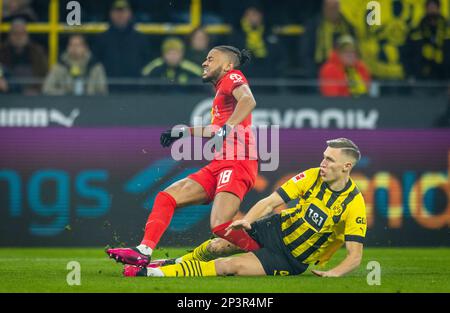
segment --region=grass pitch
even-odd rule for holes
[[[202,292],[206,293],[253,292],[267,293],[280,292],[393,292],[450,292],[450,248],[365,248],[362,264],[359,269],[342,278],[319,278],[311,274],[310,269],[300,276],[284,277],[234,277],[148,278],[144,277],[132,278],[122,277],[122,265],[110,260],[101,248],[0,248],[0,292],[128,292],[189,293]],[[69,286],[66,281],[66,277],[69,272],[66,268],[69,261],[78,261],[81,266],[81,286]],[[378,261],[381,266],[381,286],[368,286],[366,279],[369,272],[366,268],[369,261]],[[169,248],[155,251],[154,258],[175,257],[185,253],[186,249]],[[345,255],[345,250],[341,249],[324,269],[331,268],[342,260]]]

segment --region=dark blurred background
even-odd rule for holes
[[[181,88],[190,85],[200,85],[199,75],[202,61],[211,47],[221,44],[227,44],[250,50],[254,60],[244,71],[255,87],[264,92],[300,92],[335,97],[379,96],[384,94],[447,93],[450,56],[449,0],[379,0],[380,16],[379,25],[369,25],[367,18],[376,21],[368,1],[332,0],[313,1],[225,0],[172,0],[110,0],[96,1],[80,0],[81,26],[71,26],[67,24],[69,0],[3,0],[0,34],[1,41],[0,56],[0,93],[41,94],[104,94],[124,91],[126,86],[140,92],[160,92],[165,86],[185,92],[197,92],[198,88]]]

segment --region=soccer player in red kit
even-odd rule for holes
[[[242,201],[247,192],[251,190],[256,180],[258,165],[256,155],[249,146],[254,146],[254,138],[252,132],[241,131],[251,126],[251,113],[256,104],[246,78],[239,68],[249,61],[250,57],[248,51],[229,46],[216,46],[209,52],[203,64],[203,81],[213,83],[216,91],[211,113],[212,117],[211,124],[205,127],[183,127],[179,129],[166,131],[161,134],[161,145],[166,148],[179,138],[189,135],[211,138],[215,145],[214,160],[200,170],[177,182],[157,194],[151,213],[146,224],[144,237],[140,245],[134,248],[123,248],[107,249],[107,254],[112,258],[122,263],[140,266],[145,266],[149,264],[152,253],[166,229],[169,225],[175,209],[189,205],[213,202],[210,220],[210,224],[213,234],[226,239],[244,251],[252,251],[260,247],[244,230],[234,230],[225,236],[226,229],[237,212]],[[193,257],[205,261],[211,239],[194,249]],[[231,159],[227,149],[227,144],[233,143]]]

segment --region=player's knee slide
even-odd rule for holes
[[[230,250],[233,245],[227,241],[221,238],[214,238],[207,246],[207,251],[211,253],[212,254],[219,256],[225,254]]]
[[[212,240],[211,240],[207,246],[206,248],[208,252],[213,254],[217,254],[217,253],[219,249],[219,245],[217,243],[218,239],[216,238]]]

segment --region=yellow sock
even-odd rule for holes
[[[210,253],[207,249],[208,244],[211,242],[211,239],[206,241],[197,247],[191,252],[182,256],[181,259],[183,261],[194,260],[198,261],[207,262],[215,259],[216,257],[214,254]]]
[[[160,269],[163,273],[165,277],[178,277],[209,276],[217,276],[215,265],[215,261],[204,262],[193,260],[185,261],[177,264],[160,267]]]

